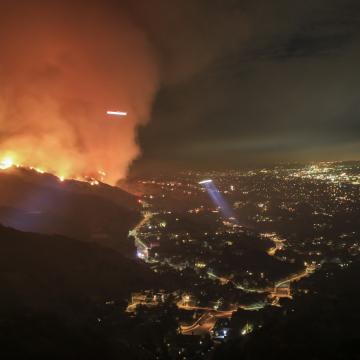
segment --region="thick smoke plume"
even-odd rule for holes
[[[109,2],[105,6],[88,1],[81,5],[73,1],[30,1],[2,0],[0,6],[0,158],[11,157],[15,163],[37,167],[64,177],[91,176],[97,177],[98,171],[107,173],[105,181],[111,183],[126,175],[129,164],[140,153],[136,142],[136,128],[149,118],[151,106],[158,84],[157,67],[153,52],[145,35],[133,22],[127,12]],[[106,110],[119,110],[128,112],[128,116],[120,118],[106,116]]]

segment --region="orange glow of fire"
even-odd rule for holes
[[[62,182],[66,180],[73,180],[86,182],[93,186],[101,184],[99,183],[105,181],[106,173],[102,170],[97,171],[99,177],[98,179],[91,176],[75,176],[67,175],[65,172],[61,173],[61,172],[45,170],[44,168],[37,167],[17,162],[17,156],[13,154],[7,154],[0,158],[0,170],[7,170],[15,167],[20,168],[28,169],[36,172],[40,174],[44,174],[46,173],[51,174],[55,176]]]
[[[4,170],[10,168],[14,165],[12,158],[9,156],[5,156],[7,157],[4,157],[0,163],[0,169]]]

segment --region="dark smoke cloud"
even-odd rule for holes
[[[129,7],[133,10],[138,22],[145,30],[157,51],[163,85],[174,84],[188,80],[225,54],[235,51],[249,39],[251,23],[249,23],[248,9],[236,0],[225,1],[221,0],[154,0],[150,1],[144,0],[129,2]]]
[[[187,1],[178,14],[190,14],[185,22],[184,31],[174,35],[172,44],[167,46],[165,40],[158,46],[163,59],[178,59],[167,67],[169,81],[161,89],[154,106],[151,123],[141,130],[139,138],[145,155],[134,167],[134,171],[146,168],[152,169],[177,166],[181,168],[196,167],[234,167],[283,161],[294,161],[355,159],[360,157],[359,137],[360,133],[358,96],[360,41],[360,3],[355,0],[307,0],[298,2],[286,0],[251,0],[226,1],[194,1],[192,6]],[[178,51],[182,44],[186,44],[187,51]],[[183,62],[181,58],[186,53],[189,59]],[[191,70],[187,63],[195,64]],[[184,11],[189,5],[192,11]]]

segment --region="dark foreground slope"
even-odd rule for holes
[[[81,298],[86,300],[91,299],[95,301],[116,300],[127,298],[130,291],[145,288],[155,280],[154,274],[143,266],[143,264],[125,258],[116,252],[91,243],[86,243],[59,236],[50,236],[31,233],[25,233],[0,226],[0,278],[2,299],[6,290],[7,296],[12,296],[26,305],[37,306],[49,306],[54,307],[68,297]]]
[[[215,356],[215,360],[226,359],[241,359],[246,360],[275,359],[280,360],[284,359],[339,360],[360,359],[359,352],[360,335],[359,331],[360,315],[359,301],[360,293],[359,281],[360,273],[360,264],[356,263],[345,270],[333,265],[325,265],[321,271],[303,282],[300,287],[307,289],[307,295],[297,295],[293,301],[288,303],[267,319],[261,329],[245,337],[238,336],[219,348]]]
[[[130,256],[134,253],[133,244],[127,238],[128,231],[140,219],[138,205],[135,197],[121,189],[103,184],[92,186],[85,182],[66,180],[62,182],[57,178],[48,174],[38,174],[37,172],[23,169],[12,168],[0,173],[0,223],[19,230],[48,234],[58,234],[85,241],[93,241],[112,248]]]
[[[21,232],[0,226],[0,358],[5,359],[27,359],[32,357],[54,359],[102,359],[123,357],[130,359],[142,352],[133,346],[136,342],[129,333],[132,326],[131,319],[123,312],[131,291],[146,288],[157,288],[158,279],[140,264],[125,258],[116,252],[94,244],[90,244],[58,236],[49,236]]]

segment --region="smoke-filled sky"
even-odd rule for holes
[[[12,155],[15,161],[46,169],[62,176],[94,175],[99,171],[107,172],[107,181],[112,183],[126,174],[133,160],[141,155],[131,168],[134,173],[148,169],[237,167],[247,165],[286,161],[355,159],[360,158],[359,135],[359,107],[360,3],[356,0],[132,0],[61,0],[0,0],[0,157]],[[128,111],[128,118],[117,118],[105,116],[107,110]]]
[[[150,123],[142,129],[139,137],[144,155],[133,167],[134,172],[144,168],[170,167],[215,168],[237,167],[287,161],[360,159],[360,108],[359,96],[360,72],[359,68],[360,52],[360,2],[356,0],[273,0],[195,1],[162,1],[161,19],[152,26],[150,33],[154,35],[162,59],[165,79],[157,96],[153,109]]]
[[[126,174],[128,166],[140,152],[135,140],[137,126],[148,121],[153,100],[159,85],[159,78],[156,54],[145,33],[135,22],[127,9],[110,2],[94,1],[54,1],[0,0],[0,156],[10,158],[15,163],[36,167],[66,177],[88,176],[101,177],[98,172],[106,173],[105,181],[112,183]],[[121,110],[129,113],[126,118],[108,117],[106,110]]]

